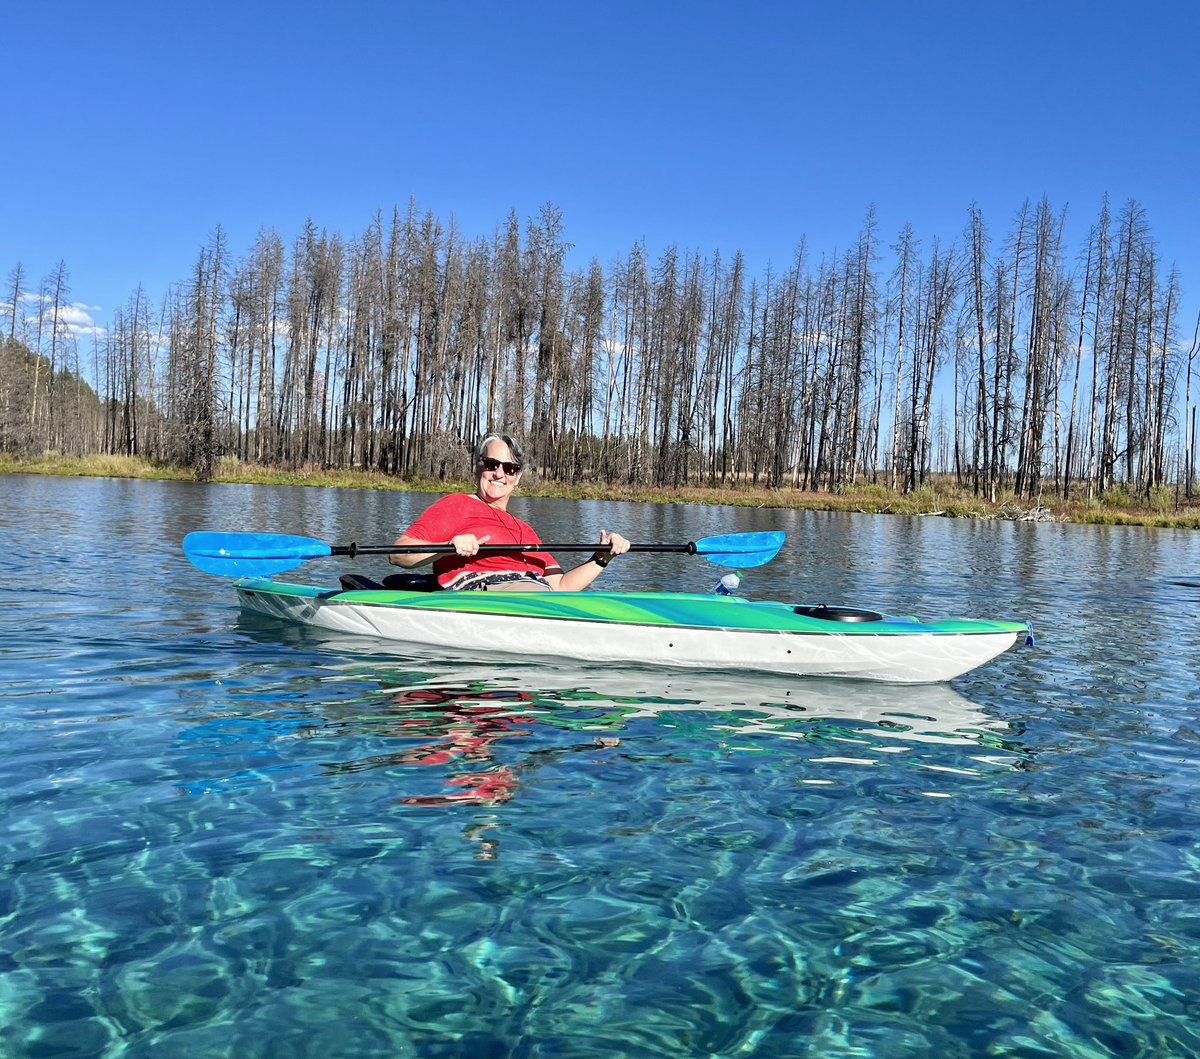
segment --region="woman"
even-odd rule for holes
[[[509,434],[487,434],[474,448],[477,488],[474,494],[452,494],[434,503],[394,542],[399,546],[450,543],[456,554],[402,553],[389,555],[390,563],[410,569],[433,561],[433,572],[441,588],[522,591],[581,591],[590,585],[614,557],[628,551],[631,542],[619,534],[600,530],[601,549],[580,566],[565,572],[547,552],[478,553],[481,544],[542,544],[532,527],[507,512],[508,501],[519,482],[524,458],[520,446]]]

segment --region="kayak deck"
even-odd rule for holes
[[[788,674],[849,677],[908,683],[942,682],[976,667],[1011,647],[1028,630],[1025,623],[952,619],[928,622],[870,615],[871,620],[829,620],[820,609],[733,597],[668,593],[553,592],[549,593],[434,593],[387,590],[342,590],[248,578],[235,583],[243,609],[346,633],[378,637],[432,648],[577,659],[586,661],[693,668],[745,669]]]

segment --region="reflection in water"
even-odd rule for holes
[[[873,768],[900,761],[910,772],[976,774],[985,769],[1021,767],[1025,754],[1015,729],[946,685],[904,686],[738,674],[670,672],[563,664],[405,660],[369,641],[287,626],[248,616],[240,623],[243,634],[309,654],[320,651],[264,704],[258,684],[249,704],[234,696],[224,717],[207,717],[181,737],[204,755],[203,778],[187,788],[194,793],[252,785],[297,762],[285,742],[298,739],[321,747],[320,774],[344,782],[378,773],[394,788],[394,805],[417,807],[464,805],[499,806],[514,799],[530,776],[573,754],[637,756],[643,760],[682,754],[698,759],[742,754],[775,755],[807,766],[798,783],[817,785],[845,782],[833,766]],[[260,727],[265,738],[253,767],[219,776],[211,766],[245,763],[242,753],[226,754],[230,732],[243,739],[248,725]]]
[[[533,700],[524,693],[495,692],[466,687],[413,687],[400,689],[388,697],[388,705],[396,711],[394,719],[378,727],[375,734],[398,742],[405,748],[363,760],[332,763],[325,767],[330,775],[345,775],[370,769],[406,766],[443,768],[449,775],[445,782],[454,792],[437,795],[412,796],[399,799],[402,805],[432,805],[456,803],[495,805],[512,799],[519,782],[516,773],[506,765],[495,763],[495,744],[502,739],[529,735],[527,724],[512,713],[511,702]],[[510,705],[492,705],[498,701]]]

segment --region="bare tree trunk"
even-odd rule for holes
[[[1098,405],[1098,381],[1100,370],[1101,324],[1104,317],[1104,305],[1108,284],[1107,264],[1108,260],[1110,215],[1106,196],[1096,231],[1097,268],[1095,308],[1093,317],[1091,391],[1088,432],[1087,493],[1089,501],[1100,487],[1101,461],[1097,448],[1100,419]]]
[[[18,329],[18,321],[21,304],[24,293],[25,274],[22,263],[18,262],[9,273],[8,280],[8,288],[10,292],[8,341],[12,343],[19,340]]]
[[[987,390],[986,331],[984,270],[986,263],[986,234],[980,209],[972,207],[970,221],[973,309],[977,358],[977,374],[975,412],[974,455],[972,466],[974,495],[984,495],[993,502],[995,498],[995,484],[991,469]]]
[[[900,442],[900,422],[901,400],[906,335],[906,315],[908,299],[908,288],[915,248],[914,238],[911,225],[906,224],[902,230],[898,244],[892,248],[900,255],[893,278],[899,285],[895,300],[897,307],[897,343],[894,375],[895,399],[893,414],[893,431],[890,460],[890,488],[894,491],[898,486]]]
[[[1184,448],[1185,462],[1186,496],[1191,500],[1196,474],[1196,439],[1194,406],[1191,399],[1192,389],[1193,366],[1200,349],[1200,313],[1198,313],[1192,342],[1186,354],[1186,371],[1184,417],[1185,439]]]

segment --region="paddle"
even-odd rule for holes
[[[190,562],[204,572],[221,576],[265,577],[294,569],[311,559],[334,556],[409,554],[453,554],[452,545],[424,545],[332,546],[315,539],[291,535],[243,533],[192,532],[183,539],[183,550]],[[743,569],[764,565],[775,557],[785,540],[784,532],[761,532],[714,536],[683,544],[632,544],[629,551],[699,554],[713,564]],[[604,545],[573,543],[525,545],[483,544],[479,549],[480,554],[510,554],[532,551],[562,552],[573,551],[604,551]]]

